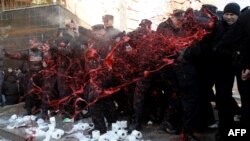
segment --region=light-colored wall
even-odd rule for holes
[[[195,9],[199,9],[202,4],[213,4],[217,6],[221,11],[225,5],[230,2],[233,2],[234,0],[175,0],[63,0],[66,1],[66,8],[78,16],[78,17],[89,25],[89,27],[95,24],[102,23],[102,15],[106,14],[110,14],[114,15],[115,19],[114,26],[119,29],[122,30],[130,31],[138,27],[140,20],[146,18],[152,20],[153,24],[153,29],[156,29],[157,25],[162,21],[166,19],[172,11],[174,9],[184,9],[191,7]],[[246,5],[250,5],[250,0],[242,0],[238,1],[234,1],[238,3],[242,6],[242,8]]]
[[[66,0],[66,8],[78,16],[81,20],[85,21],[88,25],[92,26],[93,25],[102,23],[102,16],[106,14],[109,14],[114,15],[115,19],[114,26],[119,29],[124,30],[126,29],[127,25],[126,16],[127,18],[126,9],[126,5],[127,1],[125,0],[122,1],[118,0]]]

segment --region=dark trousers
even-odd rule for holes
[[[107,128],[106,124],[105,119],[106,118],[108,124],[111,125],[111,124],[116,122],[115,106],[113,101],[111,97],[107,97],[99,100],[89,107],[90,112],[92,119],[93,122],[95,126],[95,129],[100,130],[101,134],[102,133],[106,132]]]
[[[152,93],[154,90],[163,90],[163,85],[165,85],[161,83],[163,83],[161,74],[163,74],[163,72],[159,71],[161,72],[156,72],[152,74],[151,74],[147,77],[143,78],[136,82],[133,99],[133,103],[134,117],[141,119],[143,115],[146,111],[147,109],[148,113],[146,114],[152,114],[153,110],[156,110],[157,108],[159,103],[155,103],[158,101],[158,97],[160,96],[152,96]],[[151,106],[148,106],[149,104]],[[154,92],[157,93],[156,91]],[[148,105],[146,105],[147,103]]]
[[[161,104],[163,106],[164,110],[163,109],[164,115],[163,113],[162,127],[165,128],[170,126],[174,129],[178,131],[181,128],[182,124],[182,119],[183,115],[181,99],[180,98],[180,94],[178,90],[179,89],[178,86],[177,77],[173,66],[169,66],[169,67],[164,69],[161,74],[162,81],[160,82],[164,84],[162,87],[164,91],[164,93],[162,97],[161,98],[162,101]]]
[[[48,110],[50,106],[49,107],[49,102],[53,101],[54,100],[58,99],[58,95],[56,89],[56,75],[52,75],[54,76],[44,77],[44,85],[42,87],[43,91],[42,98],[41,108],[44,110]]]
[[[215,101],[215,94],[213,90],[214,80],[214,69],[210,63],[203,64],[202,65],[203,61],[196,66],[197,70],[198,78],[198,85],[199,95],[198,102],[199,107],[197,113],[197,115],[195,119],[195,128],[199,129],[197,130],[202,130],[206,129],[209,125],[211,125],[215,123],[215,118],[211,101]]]
[[[59,72],[54,75],[47,77],[44,78],[44,84],[42,88],[43,88],[42,102],[41,105],[42,110],[46,111],[50,108],[54,108],[48,104],[49,101],[52,101],[58,99],[62,99],[70,95],[71,94],[70,87],[71,84],[67,82],[66,74],[64,74],[63,70],[58,69],[60,70],[57,71]],[[59,105],[60,113],[61,113],[63,117],[70,117],[70,118],[75,116],[74,106],[73,100],[69,100],[68,98],[69,101],[59,103]]]
[[[41,93],[40,89],[42,86],[42,75],[37,72],[29,72],[26,77],[27,77],[27,92],[24,98],[25,98],[25,109],[27,110],[27,114],[32,114],[32,109],[34,108],[39,109],[41,105],[41,97],[42,93]]]
[[[183,109],[183,129],[184,133],[193,133],[194,119],[197,113],[198,107],[198,96],[197,81],[197,77],[196,70],[194,66],[191,62],[181,62],[177,64],[174,67],[176,74],[178,82],[179,92]]]
[[[95,129],[100,130],[101,133],[105,133],[107,129],[107,127],[105,121],[105,117],[107,121],[109,125],[110,125],[115,122],[116,122],[117,118],[116,112],[113,95],[109,96],[99,99],[101,97],[100,93],[96,92],[95,87],[94,87],[89,84],[89,85],[86,86],[86,92],[85,92],[83,97],[87,99],[89,104],[92,104],[90,105],[89,106],[89,111],[91,115],[92,120],[95,126]]]
[[[154,116],[153,115],[153,110],[157,110],[158,106],[156,102],[158,101],[157,96],[153,97],[152,94],[154,88],[155,83],[161,79],[160,77],[160,73],[158,71],[157,73],[151,74],[151,75],[136,82],[133,99],[133,111],[134,109],[133,120],[135,120],[131,122],[133,122],[141,124],[142,120],[142,117],[146,117],[145,114]],[[149,105],[151,106],[148,106]]]
[[[4,104],[2,103],[4,103],[3,97],[3,93],[1,92],[3,92],[2,88],[4,79],[4,76],[2,71],[0,68],[0,103]]]
[[[137,118],[141,119],[142,113],[143,115],[144,107],[145,97],[146,93],[148,93],[152,79],[153,78],[147,77],[149,78],[144,78],[138,81],[136,84],[133,100],[133,104],[134,114],[135,112],[134,116]]]
[[[238,90],[241,98],[241,113],[242,117],[241,120],[241,127],[239,128],[247,129],[247,131],[248,133],[250,130],[250,79],[243,81],[241,78],[241,72],[243,69],[243,67],[241,66],[236,66],[236,74]],[[249,137],[249,133],[246,134],[248,134],[248,138]]]
[[[219,127],[219,133],[223,136],[227,136],[228,133],[230,129],[234,128],[234,117],[235,111],[233,111],[234,107],[232,93],[232,89],[234,81],[234,78],[232,66],[219,66],[221,67],[217,67],[217,72],[215,76],[216,76],[215,82],[216,98],[216,102],[218,107]]]

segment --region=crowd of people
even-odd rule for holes
[[[216,123],[211,101],[215,101],[218,112],[218,132],[215,136],[217,140],[227,141],[230,129],[242,128],[249,129],[250,125],[250,100],[250,64],[249,55],[250,13],[249,6],[243,9],[236,3],[228,3],[221,14],[214,5],[204,4],[198,12],[191,9],[184,10],[174,10],[171,16],[165,21],[159,24],[156,31],[151,30],[152,21],[143,18],[137,29],[128,33],[122,32],[113,27],[114,18],[111,14],[102,16],[103,24],[92,25],[92,31],[78,26],[73,20],[66,25],[66,29],[59,29],[56,38],[50,39],[43,43],[39,42],[36,38],[31,38],[29,42],[29,49],[15,53],[10,53],[0,44],[0,79],[1,97],[11,95],[6,93],[19,93],[15,96],[23,96],[27,115],[36,114],[36,110],[40,111],[38,117],[46,119],[49,110],[59,110],[63,118],[69,117],[80,118],[91,116],[96,129],[104,134],[112,123],[121,118],[128,116],[130,120],[129,130],[142,130],[142,123],[149,120],[161,125],[159,130],[174,134],[183,133],[183,141],[198,141],[192,131],[197,130],[203,130]],[[203,28],[207,32],[202,39],[195,41],[189,46],[176,51],[170,58],[171,63],[152,73],[123,86],[124,87],[115,88],[119,82],[117,75],[108,70],[103,73],[99,66],[104,64],[110,66],[114,49],[121,41],[126,41],[125,51],[130,52],[138,42],[145,40],[152,34],[168,37],[186,37],[195,30],[186,25],[184,21],[193,22],[190,14],[201,17],[195,20],[201,23],[207,22]],[[2,61],[4,57],[22,60],[27,63],[22,72],[10,70],[2,74],[4,66]],[[241,106],[239,107],[233,96],[232,90],[235,76],[241,98]],[[82,107],[89,111],[87,115],[82,115]],[[235,115],[240,115],[240,123],[234,120]],[[77,103],[76,95],[81,97],[81,102]],[[5,100],[1,98],[1,104],[5,106]],[[12,84],[17,86],[9,88]],[[214,20],[210,24],[210,18]],[[125,80],[130,78],[122,78]]]

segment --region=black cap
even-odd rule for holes
[[[147,19],[142,19],[140,24],[138,25],[140,26],[144,26],[153,24],[152,23],[152,21]]]
[[[183,17],[185,12],[185,11],[180,9],[176,9],[175,11],[174,9],[172,16],[179,18],[177,17]]]
[[[213,13],[216,14],[217,12],[217,7],[215,5],[209,4],[203,4],[201,8],[201,11],[203,9],[207,9]]]
[[[235,3],[228,3],[224,8],[223,13],[231,13],[235,14],[239,16],[240,14],[240,8],[239,4]]]
[[[103,22],[110,20],[113,20],[114,18],[114,16],[112,15],[107,14],[103,16],[102,15]]]
[[[93,31],[97,30],[104,29],[104,25],[102,24],[97,24],[93,26],[92,25],[92,30],[95,30]]]
[[[241,13],[242,13],[250,9],[250,6],[248,6],[244,7],[241,11]]]
[[[68,44],[71,40],[73,37],[70,35],[66,33],[66,34],[63,35],[63,36],[56,39],[56,43],[59,44],[62,42],[66,44]]]

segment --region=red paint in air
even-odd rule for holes
[[[113,94],[125,87],[136,82],[142,78],[147,77],[151,74],[160,70],[167,65],[172,64],[177,53],[181,50],[190,46],[196,42],[199,41],[210,32],[214,25],[215,16],[208,12],[204,13],[210,15],[210,18],[203,22],[196,19],[202,18],[192,13],[194,12],[190,9],[186,13],[184,22],[187,26],[182,29],[184,33],[183,36],[167,35],[164,36],[154,32],[139,38],[136,34],[132,37],[125,37],[126,40],[122,40],[118,42],[113,42],[111,50],[103,61],[101,58],[98,51],[104,50],[101,45],[99,49],[90,48],[86,53],[82,49],[81,56],[76,58],[66,55],[58,54],[57,58],[62,58],[61,62],[66,59],[67,63],[67,68],[63,72],[58,72],[56,63],[51,63],[46,69],[41,72],[45,78],[53,77],[57,74],[66,81],[65,89],[69,93],[64,97],[58,100],[58,92],[54,91],[49,95],[47,95],[48,99],[47,104],[50,108],[56,111],[58,110],[63,114],[74,117],[84,109],[93,104],[100,99]],[[47,90],[39,87],[34,84],[34,91],[42,96],[45,95]],[[85,94],[93,93],[97,94],[94,100],[90,101],[87,100]],[[111,78],[115,80],[115,84],[108,86],[104,86]],[[91,86],[91,91],[87,90],[88,86]],[[53,60],[49,60],[49,62],[57,62]]]

